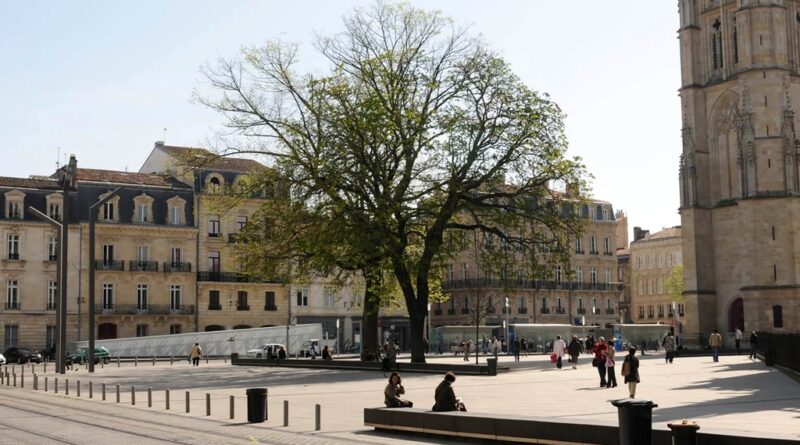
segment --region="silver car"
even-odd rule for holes
[[[247,351],[246,356],[250,358],[273,358],[278,356],[278,352],[281,348],[285,349],[284,345],[280,344],[265,344],[258,348],[252,349]]]

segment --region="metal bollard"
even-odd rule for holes
[[[54,393],[58,394],[58,377],[54,378]]]
[[[21,388],[24,388],[24,373],[23,373],[20,378],[20,384]]]
[[[79,397],[80,397],[80,388],[81,390],[80,380],[77,380],[76,389],[76,396]]]
[[[208,356],[205,356],[206,362],[207,365],[208,363]]]
[[[5,374],[1,369],[0,372],[0,385],[5,384]]]
[[[206,398],[205,396],[206,404],[206,416],[211,416],[211,397],[209,393],[206,393]]]
[[[45,392],[48,392],[48,378],[46,375],[45,380]]]
[[[672,431],[673,445],[697,445],[697,433],[700,428],[694,421],[684,420],[680,423],[676,424],[671,423],[667,425]]]
[[[65,379],[65,395],[69,395],[69,379]]]
[[[102,400],[105,401],[106,399],[106,385],[107,384],[103,383],[101,385],[101,392]]]
[[[92,399],[93,397],[93,382],[91,381],[90,380],[88,388],[89,392],[89,398]]]
[[[37,374],[33,374],[33,388],[35,391],[38,390],[38,378]]]
[[[135,405],[135,387],[133,386],[131,386],[131,405]]]
[[[230,414],[229,412],[229,417],[231,420],[234,419],[234,401],[235,399],[233,395],[232,395],[230,396],[229,397],[229,408]]]
[[[190,395],[189,391],[186,391],[185,394],[185,412],[188,413],[190,412]]]
[[[16,381],[17,379],[16,380],[16,375],[14,372],[13,377],[13,386],[16,387],[17,385]]]
[[[227,355],[223,355],[224,363],[227,363]]]
[[[170,410],[170,391],[171,390],[167,389],[165,391],[165,408],[166,410]]]
[[[116,384],[116,403],[120,403],[120,385],[118,384]]]
[[[289,424],[289,401],[284,399],[283,404],[283,426],[288,428]]]
[[[153,356],[152,361],[152,366],[155,366],[156,362],[156,358],[157,357]]]
[[[100,361],[101,367],[102,370],[104,367],[105,361],[106,361],[105,359]]]
[[[152,388],[148,387],[147,390],[147,404],[148,408],[152,407]]]
[[[138,356],[136,356],[135,355],[134,360],[135,367],[138,367]]]
[[[120,358],[118,355],[116,362],[117,360],[117,365],[119,369],[120,366]]]
[[[315,408],[315,430],[317,431],[321,430],[321,405],[316,403]]]
[[[170,356],[170,365],[172,366],[174,362],[174,356]]]
[[[47,366],[48,362],[45,362],[44,367],[44,371],[42,372],[47,373]]]

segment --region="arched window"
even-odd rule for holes
[[[712,53],[712,66],[714,70],[723,68],[724,64],[723,59],[722,43],[721,24],[720,20],[718,17],[712,25],[711,39]]]
[[[734,16],[732,20],[733,24],[733,46],[734,64],[738,64],[739,62],[738,47],[738,33],[736,23],[736,19]]]

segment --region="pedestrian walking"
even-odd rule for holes
[[[568,352],[570,356],[570,360],[572,364],[572,369],[577,369],[578,359],[581,349],[581,344],[578,339],[577,336],[573,335],[570,343],[567,348]]]
[[[608,346],[605,366],[606,364],[607,379],[606,388],[617,387],[617,382],[615,372],[615,350],[613,346],[614,342],[612,338],[612,340]]]
[[[757,348],[758,342],[758,336],[756,332],[757,331],[752,331],[752,332],[749,339],[750,353],[749,358],[752,359],[756,359]]]
[[[520,342],[521,348],[521,352],[524,358],[528,358],[528,350],[529,342],[523,337]]]
[[[485,355],[488,353],[489,347],[489,341],[485,335],[482,336],[481,345],[483,354]]]
[[[491,347],[495,359],[497,359],[501,346],[500,342],[497,338],[497,337],[493,336]]]
[[[517,337],[514,341],[514,358],[515,362],[519,362],[520,360],[521,340]]]
[[[608,347],[605,341],[604,337],[601,336],[598,341],[594,346],[594,354],[593,365],[598,369],[598,373],[600,377],[600,387],[605,387],[607,383],[606,380],[606,358],[608,351]]]
[[[195,343],[191,350],[190,355],[192,366],[199,366],[199,362],[202,355],[202,350],[198,343]]]
[[[553,344],[553,353],[557,355],[556,362],[556,368],[561,369],[563,365],[562,358],[565,354],[567,347],[566,343],[559,334]]]
[[[665,363],[673,363],[675,352],[675,339],[672,331],[667,333],[663,343],[665,350]]]
[[[719,333],[717,329],[714,329],[713,333],[709,336],[709,346],[711,347],[713,355],[713,361],[718,363],[719,359],[719,350],[722,345],[722,337]]]
[[[628,384],[630,398],[635,398],[636,388],[637,384],[640,383],[639,366],[639,359],[635,357],[636,349],[635,347],[629,347],[629,354],[625,357],[622,368],[621,374],[624,378],[624,382]]]
[[[472,344],[471,340],[469,340],[464,343],[464,356],[463,360],[465,361],[469,361],[470,359],[470,351]]]
[[[740,346],[742,338],[742,332],[737,326],[735,329],[735,347],[737,355],[740,355],[741,349],[740,351]]]

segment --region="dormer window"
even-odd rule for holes
[[[149,207],[147,204],[141,203],[137,205],[137,221],[143,223],[149,222],[148,221],[148,215]]]
[[[25,194],[19,191],[15,190],[4,194],[6,203],[5,208],[5,216],[9,219],[23,219],[24,200]]]
[[[61,218],[61,208],[60,204],[56,203],[52,203],[48,205],[48,215],[51,218],[55,220],[60,220]]]
[[[20,205],[18,202],[11,201],[13,202],[9,202],[8,217],[10,219],[22,219]]]
[[[115,209],[115,204],[112,202],[107,202],[104,204],[103,211],[103,220],[108,221],[113,221],[115,218]]]
[[[223,177],[217,173],[213,173],[207,177],[206,182],[206,188],[207,192],[213,194],[221,192],[225,182]]]
[[[185,212],[186,201],[179,196],[175,196],[167,200],[167,206],[168,210],[167,217],[167,223],[171,225],[186,225]]]
[[[143,193],[135,198],[134,199],[134,210],[133,221],[136,223],[149,223],[153,222],[152,211],[153,198]]]

